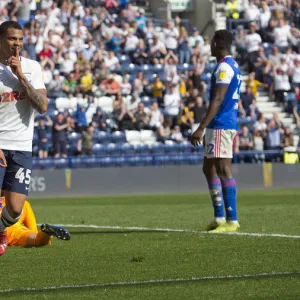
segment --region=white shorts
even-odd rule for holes
[[[211,129],[207,128],[205,132],[204,141],[204,156],[208,158],[232,158],[233,156],[233,141],[236,134],[236,130],[213,129]]]

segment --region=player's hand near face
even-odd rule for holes
[[[0,149],[0,167],[4,167],[4,169],[7,165],[7,162],[3,151]]]
[[[193,135],[189,138],[190,140],[190,141],[193,146],[197,146],[202,144],[204,133],[204,129],[200,127],[192,134]]]
[[[20,79],[24,77],[21,66],[21,62],[19,56],[20,49],[18,48],[16,48],[15,51],[15,55],[11,56],[8,60],[8,63],[11,68],[12,71],[14,75],[15,75]]]

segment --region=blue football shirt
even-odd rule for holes
[[[210,101],[212,101],[215,94],[215,90],[218,85],[227,85],[228,89],[223,102],[219,110],[213,119],[206,128],[215,129],[225,129],[238,130],[238,104],[240,96],[240,90],[242,79],[240,69],[236,61],[230,56],[226,56],[216,66],[211,78]]]

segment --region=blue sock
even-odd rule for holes
[[[224,218],[224,206],[222,190],[222,186],[221,181],[219,177],[216,177],[208,181],[208,184],[214,210],[214,217],[217,218]]]
[[[226,217],[227,221],[236,221],[238,220],[237,216],[236,203],[236,197],[237,193],[236,182],[234,178],[230,178],[223,181],[222,180],[223,194],[224,200],[226,213]]]

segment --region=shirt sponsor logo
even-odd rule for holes
[[[13,91],[11,92],[5,92],[0,95],[0,102],[3,103],[11,102],[20,100],[24,100],[26,96],[26,93],[24,92]]]
[[[226,78],[226,72],[225,71],[221,71],[219,75],[219,78],[222,80]]]

